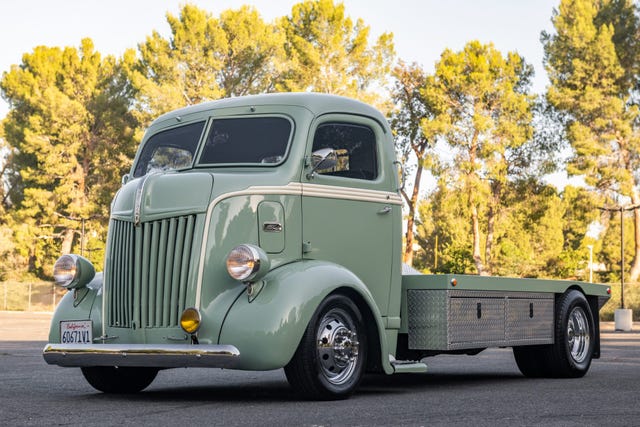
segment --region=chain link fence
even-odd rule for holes
[[[67,291],[57,286],[51,282],[9,282],[0,282],[0,310],[9,311],[17,311],[52,312],[57,304]]]

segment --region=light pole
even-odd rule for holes
[[[624,215],[624,211],[632,211],[639,208],[640,205],[632,205],[625,207],[621,206],[613,207],[600,207],[599,210],[610,212],[620,212],[620,226],[621,230],[620,232],[621,240],[620,249],[621,253],[620,268],[621,294],[621,302],[620,309],[618,309],[614,312],[615,330],[630,331],[632,328],[633,321],[632,316],[632,310],[625,309],[624,292]]]

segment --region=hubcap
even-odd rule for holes
[[[318,327],[317,334],[317,353],[321,374],[331,383],[335,385],[342,385],[350,379],[356,368],[358,360],[359,344],[356,329],[352,319],[344,310],[335,308],[331,310],[324,315]]]
[[[580,363],[586,360],[589,354],[590,342],[590,332],[589,325],[585,311],[580,307],[575,307],[571,312],[569,316],[567,327],[568,346],[571,356],[575,362]]]

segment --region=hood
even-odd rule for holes
[[[156,220],[179,215],[185,215],[202,213],[206,211],[210,200],[213,186],[213,176],[209,173],[196,172],[192,173],[180,173],[152,174],[130,181],[117,192],[111,208],[111,218],[138,223]]]

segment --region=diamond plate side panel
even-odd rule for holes
[[[452,290],[407,290],[408,324],[408,343],[410,349],[445,351],[504,346],[548,344],[553,343],[554,295],[550,293]]]
[[[501,298],[450,298],[449,323],[449,342],[452,348],[458,348],[457,344],[473,343],[478,344],[504,341],[505,321],[505,300]]]
[[[447,311],[448,307],[447,298],[447,292],[443,290],[409,290],[407,293],[408,315],[408,344],[410,349],[419,349],[448,350],[447,324],[448,320]]]
[[[554,299],[507,299],[506,339],[509,345],[520,345],[527,344],[532,345],[553,343],[553,339]]]

